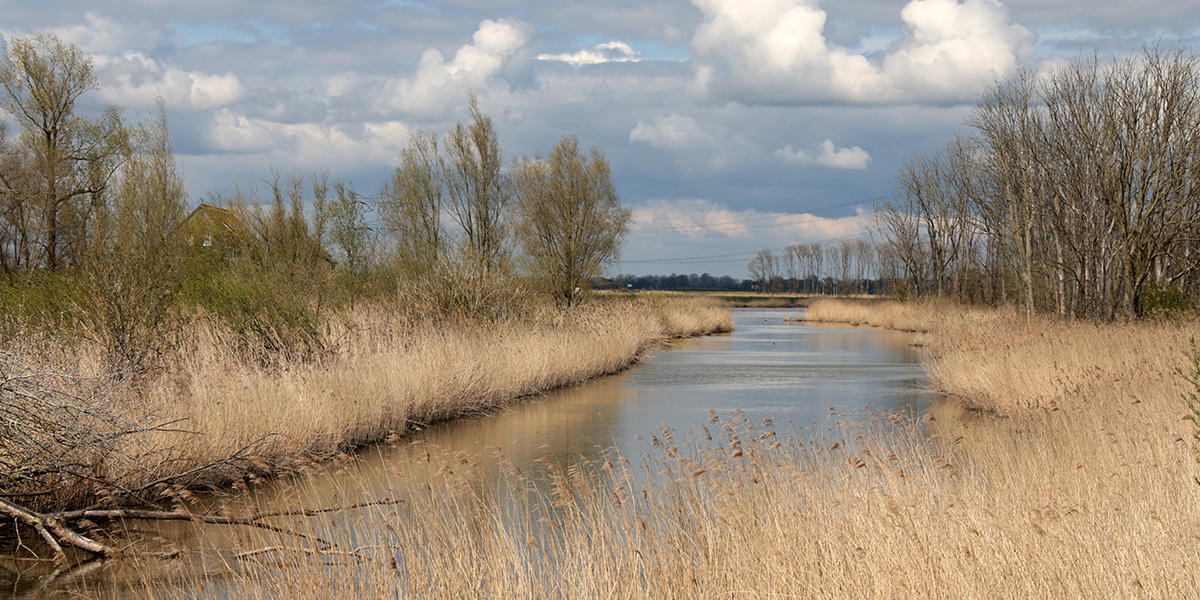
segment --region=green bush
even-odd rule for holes
[[[1192,298],[1183,290],[1175,284],[1151,282],[1144,288],[1139,297],[1138,311],[1141,316],[1159,320],[1176,320],[1180,318],[1192,308]]]
[[[36,271],[31,273],[0,278],[0,313],[4,318],[0,325],[8,334],[12,328],[30,328],[62,334],[71,334],[77,331],[73,308],[78,294],[77,282],[67,272]]]

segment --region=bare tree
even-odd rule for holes
[[[577,137],[568,135],[563,137],[546,158],[522,159],[517,168],[515,187],[518,194],[516,232],[523,250],[523,258],[530,272],[541,281],[558,303],[567,306],[574,305],[588,288],[590,279],[601,274],[603,265],[616,261],[628,231],[632,210],[623,206],[611,180],[611,171],[603,152],[594,146],[588,155],[581,153]]]
[[[877,228],[893,260],[893,264],[897,267],[896,278],[907,281],[913,296],[920,297],[924,291],[925,273],[926,266],[924,246],[921,242],[919,221],[912,206],[900,200],[890,199],[882,202],[874,212]]]
[[[875,250],[871,243],[866,240],[855,240],[854,248],[855,279],[859,287],[860,293],[867,293],[866,283],[867,279],[874,274],[875,266]]]
[[[824,284],[825,273],[824,268],[824,261],[825,253],[823,247],[818,244],[810,244],[809,248],[813,269],[813,273],[819,284],[821,293],[829,293]]]
[[[919,293],[925,284],[964,297],[1004,297],[1010,277],[1018,283],[1019,300],[1029,314],[1036,309],[1056,312],[1062,317],[1105,319],[1144,313],[1143,296],[1166,287],[1200,285],[1196,253],[1200,229],[1200,187],[1195,184],[1200,155],[1200,60],[1186,50],[1148,47],[1140,55],[1103,64],[1097,57],[1084,58],[1043,75],[1025,71],[985,92],[967,123],[977,130],[972,139],[956,138],[940,152],[911,159],[898,177],[895,197],[876,212],[884,239],[912,277]]]
[[[795,251],[795,245],[785,247],[779,258],[783,275],[787,282],[789,293],[796,293],[799,276],[799,260]]]
[[[1000,83],[987,91],[981,98],[967,123],[978,130],[977,140],[986,157],[984,165],[988,195],[981,199],[978,207],[988,230],[1004,240],[1000,246],[1008,250],[1007,255],[1021,280],[1022,302],[1028,315],[1034,310],[1034,230],[1040,181],[1038,175],[1038,145],[1042,123],[1034,108],[1037,101],[1037,73],[1032,71],[1021,71],[1013,79]]]
[[[507,233],[505,214],[511,199],[510,184],[503,171],[502,153],[493,121],[479,110],[477,98],[471,93],[469,103],[472,120],[470,124],[459,123],[447,134],[445,142],[446,159],[445,174],[451,216],[461,229],[465,238],[464,252],[468,255],[467,259],[478,263],[477,273],[485,277],[506,261],[505,245]]]
[[[773,283],[778,276],[778,260],[774,252],[768,248],[760,251],[748,264],[748,270],[752,278],[759,283],[760,290],[764,292],[774,292]]]

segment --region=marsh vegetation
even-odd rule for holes
[[[621,370],[660,340],[728,329],[729,312],[687,300],[611,298],[586,305],[590,280],[619,255],[629,222],[602,152],[566,135],[547,157],[506,163],[494,124],[470,97],[470,122],[456,124],[441,139],[431,131],[414,134],[391,179],[374,199],[321,170],[308,175],[273,171],[259,183],[203,199],[191,212],[162,104],[141,123],[130,122],[116,105],[94,118],[76,112],[77,100],[97,87],[90,56],[50,34],[12,38],[0,67],[0,102],[14,120],[0,129],[0,415],[0,513],[11,519],[0,532],[23,551],[60,557],[71,547],[102,555],[119,554],[120,547],[80,534],[77,509],[158,508],[160,503],[198,488],[268,476],[439,420],[485,412],[519,398]],[[25,544],[31,535],[46,547]]]
[[[293,538],[255,529],[241,534],[236,548],[258,552],[201,578],[194,575],[144,589],[146,597],[193,597],[198,588],[250,597],[350,597],[404,595],[424,597],[758,597],[764,594],[812,597],[1057,597],[1190,596],[1200,589],[1200,580],[1188,567],[1196,558],[1197,444],[1176,367],[1189,368],[1188,360],[1159,342],[1186,344],[1187,328],[1162,323],[1110,328],[1045,321],[1031,323],[1014,311],[966,309],[936,304],[874,305],[866,316],[855,303],[817,303],[812,317],[873,323],[869,314],[887,314],[892,327],[924,331],[935,383],[951,394],[918,418],[877,412],[847,415],[815,430],[798,430],[787,423],[713,412],[709,421],[691,431],[660,429],[648,433],[646,453],[536,463],[533,468],[509,455],[504,445],[492,450],[501,472],[481,471],[479,456],[424,444],[409,449],[407,459],[388,465],[385,486],[405,492],[404,506],[355,509],[333,525],[310,524],[304,531],[339,545],[325,553],[307,551]],[[144,561],[114,590],[92,583],[93,595],[133,593],[164,568],[161,561]],[[338,493],[350,504],[371,485],[346,466]],[[504,498],[480,490],[498,488],[490,478],[503,480]],[[291,501],[301,505],[306,493],[299,487]],[[989,359],[991,348],[1000,348],[1002,361]],[[265,510],[252,505],[229,510]]]

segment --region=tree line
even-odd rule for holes
[[[964,124],[970,128],[936,151],[908,159],[897,176],[894,197],[876,208],[878,234],[896,263],[898,284],[911,296],[953,297],[968,301],[1019,304],[1026,312],[1041,311],[1066,317],[1108,320],[1186,308],[1198,292],[1197,260],[1200,256],[1200,63],[1190,49],[1153,46],[1131,57],[1107,61],[1091,55],[1043,72],[1025,70],[984,92]]]
[[[390,178],[376,194],[366,195],[322,170],[309,174],[272,172],[259,183],[224,194],[210,194],[192,210],[171,139],[163,102],[143,122],[130,122],[118,106],[106,106],[97,117],[78,112],[78,99],[98,86],[89,55],[49,34],[11,38],[0,66],[0,103],[10,118],[0,126],[0,300],[8,330],[37,321],[59,330],[74,330],[103,343],[115,368],[136,367],[163,350],[182,321],[199,310],[225,318],[239,332],[247,351],[263,359],[319,354],[326,345],[320,317],[331,308],[365,297],[386,298],[427,315],[493,318],[509,313],[540,292],[564,307],[578,303],[605,265],[618,259],[632,212],[621,204],[604,152],[567,134],[546,154],[506,162],[494,124],[470,95],[470,118],[441,135],[423,130],[411,135]]]
[[[747,265],[750,276],[760,290],[772,292],[839,294],[873,293],[878,287],[873,281],[879,270],[879,249],[869,241],[861,240],[845,240],[835,243],[792,244],[777,252],[771,249],[761,250]]]

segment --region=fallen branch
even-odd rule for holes
[[[270,546],[247,551],[233,555],[233,558],[240,560],[250,560],[259,562],[257,557],[262,554],[277,553],[293,553],[324,557],[329,556],[352,557],[361,563],[364,559],[359,549],[348,551],[338,551],[326,549],[317,549],[287,546]]]
[[[117,549],[94,540],[83,535],[64,525],[61,519],[53,515],[45,515],[32,511],[0,498],[0,512],[13,518],[29,527],[33,528],[53,550],[57,558],[65,558],[65,553],[62,547],[63,543],[99,556],[114,556],[120,553]]]
[[[398,504],[403,501],[387,499],[360,503],[342,507],[327,507],[316,509],[298,509],[255,514],[241,517],[195,514],[184,511],[163,511],[132,509],[91,509],[42,514],[0,498],[0,512],[35,530],[52,550],[58,559],[65,557],[64,545],[83,550],[97,556],[110,557],[120,554],[120,550],[92,539],[77,532],[66,524],[86,520],[188,521],[206,524],[253,527],[306,540],[318,546],[315,552],[330,552],[336,545],[328,540],[265,522],[266,519],[292,516],[307,517],[373,506],[389,506]]]

